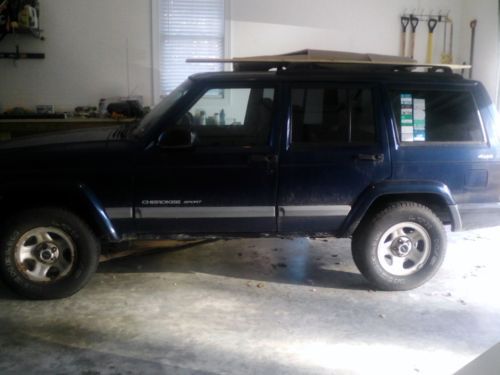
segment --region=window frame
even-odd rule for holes
[[[162,96],[160,83],[161,69],[160,57],[161,51],[160,15],[160,2],[163,0],[151,0],[151,24],[152,28],[151,33],[152,37],[151,48],[152,70],[151,74],[152,86],[151,84],[152,106],[157,105],[162,100]],[[228,58],[231,54],[231,22],[230,18],[231,10],[231,0],[224,0],[224,48],[224,54],[223,58]],[[223,64],[223,70],[226,71],[230,68],[228,64]],[[189,77],[185,77],[186,80]]]
[[[373,82],[354,82],[350,83],[340,82],[323,82],[311,81],[309,82],[293,82],[289,84],[287,89],[288,93],[288,111],[289,113],[288,146],[292,149],[298,150],[334,148],[338,149],[363,148],[372,149],[381,143],[381,130],[378,109],[380,107],[379,88],[378,84]],[[293,137],[293,121],[292,92],[295,89],[348,89],[365,89],[371,91],[372,111],[374,128],[375,132],[375,137],[372,143],[347,143],[325,142],[318,143],[310,142],[294,142]]]
[[[279,131],[278,121],[280,110],[280,98],[281,86],[276,82],[271,81],[249,82],[242,81],[218,82],[214,81],[200,86],[197,91],[183,107],[171,120],[171,126],[175,126],[185,113],[190,111],[195,104],[209,91],[215,89],[222,89],[220,90],[231,89],[274,89],[274,98],[269,132],[266,144],[251,146],[227,145],[220,146],[202,145],[197,145],[196,148],[202,150],[215,150],[218,152],[224,152],[234,150],[245,150],[249,151],[256,150],[271,150],[274,146],[274,140],[276,132]],[[227,95],[218,100],[223,100],[228,103],[231,103],[232,95]],[[212,97],[208,100],[217,100]]]
[[[399,147],[408,147],[412,148],[417,147],[433,147],[437,146],[441,147],[452,146],[462,146],[466,145],[471,146],[482,146],[490,144],[483,119],[476,99],[473,93],[467,86],[457,87],[449,87],[426,85],[418,86],[420,85],[390,85],[386,87],[386,96],[388,103],[387,103],[393,125],[393,130],[397,143]],[[425,91],[437,91],[453,93],[467,93],[472,99],[472,101],[482,134],[483,140],[481,141],[442,141],[438,142],[426,141],[402,142],[401,135],[395,110],[393,106],[390,93],[394,91],[406,92]]]

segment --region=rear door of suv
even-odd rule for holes
[[[459,209],[465,230],[477,227],[500,225],[500,156],[498,152],[498,140],[496,139],[494,119],[490,113],[492,105],[483,87],[476,82],[462,81],[438,80],[432,83],[413,83],[389,85],[386,90],[393,113],[395,127],[393,141],[397,150],[393,155],[394,179],[439,181],[447,185],[451,191]]]
[[[391,156],[388,150],[388,139],[384,124],[379,86],[374,83],[359,83],[323,82],[299,82],[289,83],[288,90],[289,119],[280,154],[279,187],[278,194],[278,227],[280,232],[335,233],[345,220],[358,196],[372,184],[388,178],[391,173]]]

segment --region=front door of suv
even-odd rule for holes
[[[157,145],[145,151],[139,160],[136,184],[135,210],[136,224],[139,233],[243,233],[276,232],[276,188],[277,134],[272,129],[276,119],[276,106],[277,90],[273,85],[239,84],[225,84],[207,86],[178,116],[164,124],[164,129],[171,127],[190,129],[195,138],[193,147],[165,149]]]
[[[290,119],[280,156],[280,173],[278,204],[278,227],[281,232],[335,233],[345,220],[358,196],[372,184],[388,178],[391,172],[390,154],[386,151],[388,147],[387,134],[383,126],[384,120],[380,104],[380,94],[377,86],[368,84],[352,85],[329,83],[298,83],[290,85],[288,98]]]

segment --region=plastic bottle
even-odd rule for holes
[[[226,121],[225,112],[223,108],[220,112],[219,119],[220,125],[226,125]]]
[[[103,98],[99,100],[98,113],[100,117],[105,117],[107,113],[106,101],[107,100]]]

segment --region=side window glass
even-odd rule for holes
[[[178,122],[179,126],[189,126],[196,135],[196,144],[203,146],[252,146],[267,145],[270,133],[274,103],[275,90],[271,88],[213,88],[205,93]]]
[[[476,106],[470,92],[427,90],[414,91],[410,90],[395,90],[390,92],[392,106],[398,127],[398,131],[401,142],[405,143],[444,142],[484,142],[484,137]]]
[[[376,137],[372,93],[370,89],[340,88],[298,88],[292,90],[292,142],[296,144],[316,144],[320,143],[345,145],[346,144],[374,144]]]

